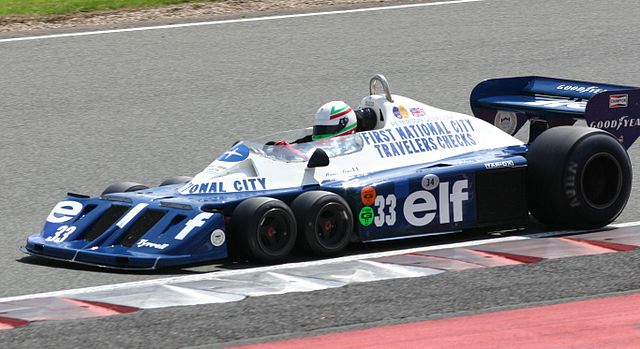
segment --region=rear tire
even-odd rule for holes
[[[230,242],[235,250],[251,260],[262,263],[276,263],[284,261],[294,247],[297,235],[296,222],[292,211],[285,203],[277,199],[265,197],[254,197],[245,200],[238,205],[233,212],[230,224],[231,231]]]
[[[291,206],[295,214],[298,223],[299,243],[317,256],[327,256],[334,255],[344,250],[349,243],[351,235],[353,231],[353,216],[351,210],[345,200],[338,195],[330,192],[322,191],[308,191],[300,195],[293,201]]]
[[[140,190],[149,189],[147,186],[134,182],[119,182],[111,184],[103,191],[101,195],[116,193],[132,192]]]
[[[629,158],[625,150],[611,134],[601,130],[587,127],[559,126],[545,131],[531,144],[527,155],[528,165],[528,197],[529,209],[533,216],[544,224],[568,228],[597,228],[609,224],[622,212],[629,198],[632,184],[632,172]]]

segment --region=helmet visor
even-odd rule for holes
[[[323,138],[323,136],[331,136],[339,134],[346,127],[343,125],[338,124],[340,125],[317,125],[313,126],[313,135],[317,137]]]

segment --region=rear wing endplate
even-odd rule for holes
[[[473,89],[470,97],[471,107],[474,115],[513,135],[522,127],[527,120],[531,120],[530,131],[531,142],[538,134],[551,127],[574,124],[578,119],[585,119],[588,126],[602,129],[614,135],[627,150],[640,135],[640,88],[636,87],[532,76],[485,80]]]

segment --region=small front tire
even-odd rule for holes
[[[188,176],[174,176],[166,179],[159,185],[162,186],[173,185],[178,184],[185,184],[191,181],[192,177]]]
[[[118,182],[109,185],[102,193],[101,195],[116,193],[132,192],[140,190],[149,189],[147,186],[134,182]]]

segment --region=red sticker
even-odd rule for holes
[[[363,204],[368,206],[374,204],[375,199],[377,195],[375,190],[373,187],[367,186],[369,187],[364,187],[361,192],[361,200]]]

